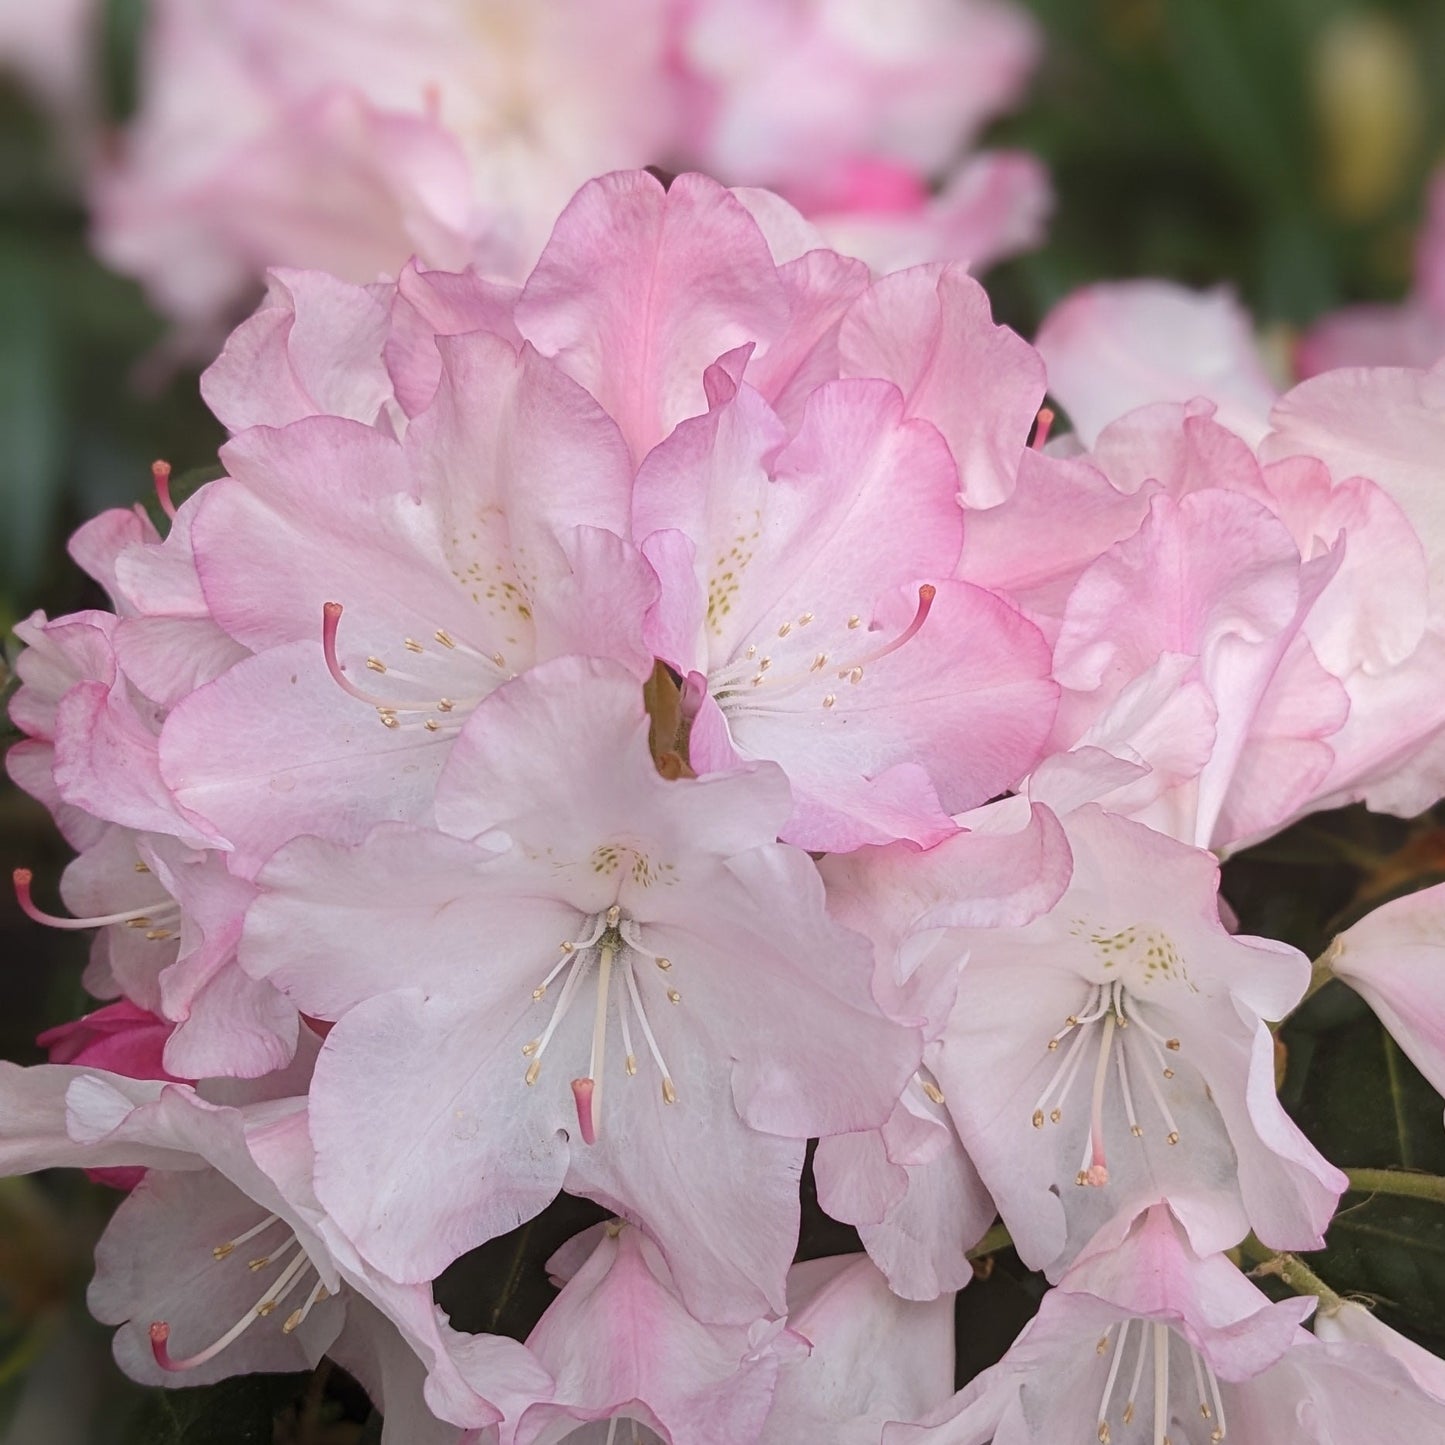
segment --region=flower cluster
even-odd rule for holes
[[[403,6],[359,0],[154,0],[143,53],[142,108],[95,170],[92,188],[97,248],[112,266],[143,281],[158,308],[207,341],[272,264],[318,267],[359,283],[396,272],[414,252],[431,265],[522,279],[533,266],[562,205],[587,178],[622,167],[695,168],[735,185],[768,187],[788,197],[851,254],[891,265],[962,257],[979,265],[1037,242],[1049,196],[1041,163],[1023,152],[967,152],[985,123],[1018,100],[1041,48],[1034,24],[1007,0],[614,0],[606,4],[539,4],[532,0],[423,0]]]
[[[582,188],[523,285],[409,265],[392,283],[283,270],[203,381],[228,430],[224,475],[175,506],[157,463],[164,536],[141,509],[97,517],[71,544],[114,608],[26,621],[11,776],[48,805],[78,855],[59,884],[70,917],[42,909],[28,871],[15,877],[22,908],[49,925],[96,931],[88,987],[108,1004],[45,1037],[54,1063],[0,1073],[0,1170],[80,1165],[130,1190],[101,1244],[91,1302],[135,1378],[172,1385],[335,1357],[367,1385],[395,1441],[909,1442],[970,1445],[1367,1439],[1380,1417],[1424,1440],[1440,1422],[1439,1378],[1370,1317],[1306,1331],[1312,1301],[1269,1302],[1226,1254],[1247,1238],[1278,1251],[1317,1248],[1346,1182],[1280,1107],[1271,1029],[1310,987],[1310,962],[1288,946],[1230,928],[1217,857],[1343,800],[1409,813],[1445,794],[1445,532],[1429,482],[1445,428],[1438,373],[1334,372],[1276,401],[1215,309],[1170,295],[1075,297],[1033,347],[992,321],[984,292],[958,263],[872,276],[777,196],[624,171]],[[452,1261],[535,1216],[565,1190],[617,1215],[553,1257],[560,1293],[526,1342],[454,1331],[432,1294]],[[1422,893],[1343,934],[1331,955],[1432,1078],[1445,1079],[1445,1002],[1432,969],[1445,902]],[[953,1395],[952,1299],[996,1216],[1022,1259],[1056,1286],[1007,1358]],[[807,1141],[822,1208],[857,1228],[867,1254],[794,1264]],[[1046,384],[1076,429],[1050,442]],[[1171,326],[1180,354],[1161,364],[1155,328]]]

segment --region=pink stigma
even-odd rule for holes
[[[1102,1187],[1107,1185],[1109,1181],[1109,1172],[1106,1165],[1097,1162],[1091,1164],[1086,1173],[1085,1181],[1088,1186],[1095,1187]]]
[[[337,634],[343,610],[342,603],[326,602],[323,606],[323,647],[326,665],[333,679],[348,695],[373,707],[384,710],[408,706],[404,703],[394,703],[358,688],[346,675],[340,664],[336,649]]]
[[[80,919],[63,917],[45,912],[34,903],[31,894],[33,872],[26,868],[16,868],[12,875],[17,903],[24,914],[37,923],[53,928],[75,931],[107,926],[120,923],[133,923],[138,927],[147,927],[150,921],[145,915],[165,908],[164,904],[154,904],[106,915]]]
[[[168,1344],[170,1329],[167,1321],[153,1321],[149,1328],[149,1337],[153,1355],[159,1367],[169,1372],[176,1372],[186,1367],[173,1360],[169,1353]]]
[[[173,521],[176,516],[176,510],[170,491],[171,464],[167,461],[158,459],[152,463],[151,469],[157,498],[164,513]]]
[[[912,620],[902,633],[882,647],[857,660],[854,665],[859,667],[870,664],[900,649],[919,633],[927,619],[936,596],[935,585],[924,583],[918,588],[918,607]]]
[[[1037,415],[1035,431],[1030,445],[1033,450],[1042,450],[1047,443],[1052,426],[1056,418],[1056,413],[1050,408],[1044,407],[1039,410]]]
[[[593,1078],[585,1077],[572,1080],[571,1086],[575,1099],[579,1127],[583,1141],[589,1146],[595,1144],[596,1136],[593,1102],[595,1083]]]

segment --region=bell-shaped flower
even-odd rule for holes
[[[100,1321],[117,1326],[114,1354],[124,1370],[142,1383],[171,1386],[200,1384],[248,1371],[305,1369],[334,1348],[361,1359],[388,1357],[398,1346],[376,1337],[401,1333],[427,1377],[424,1391],[430,1411],[462,1427],[496,1426],[503,1413],[461,1378],[453,1353],[460,1345],[433,1303],[429,1284],[398,1285],[364,1265],[320,1208],[312,1191],[312,1156],[304,1097],[269,1097],[265,1086],[252,1091],[258,1102],[237,1107],[208,1104],[191,1088],[77,1068],[47,1065],[0,1071],[5,1124],[0,1125],[0,1167],[7,1175],[55,1165],[144,1165],[147,1175],[118,1208],[97,1248],[97,1270],[87,1299]],[[470,1361],[485,1361],[495,1391],[546,1389],[546,1375],[521,1344],[479,1336],[465,1345]]]
[[[1364,998],[1399,1045],[1436,1089],[1445,1092],[1445,883],[1394,899],[1374,910],[1335,938],[1320,961]]]
[[[570,1241],[549,1264],[549,1273],[565,1278],[561,1291],[528,1336],[527,1346],[556,1381],[548,1396],[508,1411],[505,1445],[577,1445],[610,1437],[618,1445],[699,1445],[759,1439],[783,1361],[806,1353],[807,1346],[780,1323],[758,1319],[750,1324],[706,1325],[696,1320],[683,1303],[673,1276],[656,1245],[639,1229],[615,1220]]]
[[[1331,1343],[1353,1343],[1370,1347],[1389,1356],[1406,1370],[1417,1386],[1445,1407],[1445,1361],[1384,1323],[1368,1305],[1349,1299],[1338,1299],[1322,1303],[1312,1322],[1316,1337]]]
[[[1366,1347],[1323,1343],[1301,1327],[1316,1301],[1297,1297],[1274,1304],[1222,1255],[1197,1256],[1167,1209],[1158,1205],[1139,1220],[1118,1247],[1080,1259],[1049,1294],[1002,1361],[976,1378],[928,1428],[889,1427],[885,1445],[1051,1445],[1076,1440],[1111,1445],[1276,1445],[1286,1441],[1314,1445],[1383,1438],[1428,1439],[1439,1430],[1440,1408],[1387,1353]]]
[[[792,441],[765,401],[717,367],[708,374],[715,404],[708,415],[683,422],[648,458],[638,475],[633,523],[663,588],[650,620],[654,648],[702,693],[690,729],[692,766],[710,772],[760,757],[777,761],[788,775],[796,806],[782,836],[800,846],[836,852],[906,836],[926,845],[953,831],[948,812],[975,805],[1015,783],[1033,764],[1052,717],[1055,692],[1043,638],[1008,603],[978,588],[949,580],[962,541],[963,516],[956,502],[958,474],[940,434],[927,422],[905,419],[903,395],[887,381],[856,379],[828,382],[810,395],[800,429]]]
[[[887,1021],[870,998],[868,944],[826,917],[822,885],[807,854],[773,842],[790,806],[785,779],[772,767],[666,782],[648,753],[648,721],[635,677],[613,663],[565,657],[538,666],[479,705],[461,732],[435,790],[437,831],[383,824],[355,848],[302,837],[279,851],[263,871],[241,949],[246,969],[277,984],[307,1015],[338,1021],[327,1038],[311,1095],[320,1197],[365,1255],[397,1278],[428,1279],[461,1253],[533,1216],[565,1186],[642,1222],[660,1246],[689,1307],[702,1318],[746,1319],[782,1306],[783,1278],[796,1239],[798,1177],[806,1138],[882,1124],[919,1059],[918,1033]]]
[[[940,1408],[952,1391],[954,1368],[954,1304],[952,1292],[924,1302],[899,1298],[867,1256],[844,1255],[801,1262],[790,1270],[788,1282],[788,1329],[810,1345],[807,1355],[783,1361],[772,1406],[758,1445],[793,1445],[803,1441],[826,1440],[841,1445],[878,1445],[887,1422],[920,1420]]]
[[[592,400],[551,364],[489,332],[442,340],[446,373],[435,401],[399,441],[359,422],[319,416],[243,434],[222,451],[231,476],[206,488],[193,531],[200,578],[213,615],[230,636],[258,653],[189,697],[166,719],[161,766],[178,797],[224,829],[243,863],[257,862],[302,830],[354,841],[380,819],[429,820],[434,783],[462,720],[494,687],[543,658],[578,649],[618,657],[645,678],[653,666],[640,629],[657,584],[626,540],[631,472],[617,428]]]
[[[998,831],[960,832],[924,854],[902,843],[822,860],[832,915],[873,939],[877,957],[874,994],[894,1018],[924,1020],[924,1059],[883,1128],[820,1140],[813,1161],[819,1201],[828,1215],[856,1226],[865,1248],[894,1291],[908,1299],[931,1299],[963,1287],[974,1274],[968,1255],[996,1216],[996,1207],[964,1150],[934,1071],[958,992],[957,958],[944,931],[951,926],[1020,927],[1054,905],[1067,883],[1071,861],[1061,828],[1047,809],[1038,808],[1019,818],[1000,808],[988,812]]]
[[[1055,1276],[1097,1233],[1116,1240],[1143,1207],[1166,1199],[1200,1251],[1228,1248],[1252,1230],[1275,1248],[1317,1248],[1346,1178],[1317,1154],[1284,1111],[1274,1092],[1273,1039],[1263,1020],[1281,1018],[1300,999],[1309,980],[1309,962],[1283,943],[1227,934],[1219,918],[1217,860],[1138,824],[1088,806],[1061,818],[1074,865],[1068,887],[1049,910],[1024,925],[951,928],[934,947],[950,949],[959,971],[956,1001],[930,1064],[954,1122],[1024,1261]],[[971,898],[974,884],[960,869],[959,893]]]

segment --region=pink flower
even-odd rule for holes
[[[1361,367],[1430,367],[1445,355],[1445,172],[1437,172],[1428,190],[1426,220],[1416,241],[1414,286],[1411,294],[1401,305],[1357,305],[1332,313],[1315,324],[1299,341],[1295,354],[1296,375],[1306,379],[1334,369]]]
[[[0,1065],[0,1169],[12,1174],[58,1164],[147,1166],[146,1178],[120,1205],[99,1245],[88,1304],[101,1322],[119,1326],[114,1353],[127,1374],[144,1383],[171,1386],[207,1383],[241,1371],[303,1369],[331,1350],[350,1363],[394,1361],[400,1349],[416,1356],[404,1370],[362,1368],[363,1380],[379,1395],[403,1376],[419,1396],[414,1403],[396,1398],[398,1422],[414,1409],[475,1428],[497,1423],[502,1413],[461,1379],[452,1352],[463,1348],[433,1304],[429,1285],[400,1286],[363,1266],[316,1203],[311,1186],[311,1153],[304,1098],[276,1097],[262,1085],[242,1108],[207,1104],[189,1088],[54,1065],[25,1070]],[[500,1393],[545,1388],[545,1374],[520,1344],[499,1338],[476,1337],[464,1345],[471,1361],[486,1364],[490,1385]],[[423,1374],[428,1411],[419,1407]]]
[[[883,1128],[820,1140],[813,1160],[819,1200],[827,1214],[856,1226],[864,1245],[893,1290],[907,1299],[930,1299],[965,1286],[974,1272],[967,1255],[996,1216],[996,1207],[961,1142],[936,1074],[958,993],[957,955],[941,930],[963,926],[1020,927],[1054,906],[1067,883],[1072,861],[1061,828],[1048,809],[1031,810],[1022,820],[996,808],[987,819],[998,828],[956,834],[923,854],[905,843],[826,859],[821,864],[833,916],[873,938],[877,958],[874,991],[891,1016],[924,1020],[924,1059]]]
[[[398,439],[353,420],[313,414],[280,429],[253,428],[222,450],[231,476],[204,489],[193,528],[198,573],[212,616],[229,637],[257,654],[190,695],[167,719],[161,745],[163,771],[177,798],[206,816],[234,844],[239,865],[253,868],[281,843],[305,830],[355,842],[379,819],[428,821],[434,784],[459,725],[482,697],[536,660],[579,649],[617,656],[643,679],[653,666],[642,640],[643,614],[657,586],[649,568],[626,540],[631,472],[617,428],[590,397],[528,346],[519,355],[502,336],[479,332],[439,341],[445,373],[435,401]]]
[[[903,397],[891,383],[853,379],[829,382],[812,393],[794,439],[758,395],[716,374],[712,412],[682,424],[650,455],[638,475],[633,523],[662,584],[650,627],[656,652],[690,679],[698,697],[689,741],[692,765],[709,772],[761,757],[781,763],[794,790],[795,810],[782,835],[799,846],[837,851],[905,836],[928,845],[953,830],[947,812],[976,804],[1016,782],[1035,761],[1052,713],[1055,692],[1041,635],[1000,598],[950,579],[963,534],[955,467],[940,434],[928,423],[903,417]]]
[[[1445,956],[1445,888],[1444,884],[1416,891],[1380,906],[1333,939],[1322,960],[1367,1002],[1414,1063],[1437,1089],[1445,1088]]]
[[[1196,1256],[1168,1210],[1158,1206],[1140,1220],[1116,1249],[1082,1258],[1059,1283],[1001,1362],[970,1383],[931,1429],[889,1428],[886,1445],[1055,1445],[1059,1441],[1096,1439],[1106,1445],[1148,1440],[1229,1442],[1233,1445],[1272,1445],[1289,1440],[1319,1445],[1390,1435],[1427,1440],[1439,1427],[1439,1408],[1387,1354],[1372,1348],[1321,1343],[1300,1326],[1316,1302],[1298,1297],[1273,1304],[1222,1255]]]
[[[503,0],[479,16],[455,0],[423,0],[401,17],[363,0],[339,4],[163,0],[146,32],[140,110],[92,186],[98,249],[111,264],[138,278],[193,345],[203,345],[271,265],[317,267],[358,285],[398,272],[414,253],[426,264],[520,280],[534,263],[566,198],[590,176],[647,164],[707,170],[729,184],[775,187],[880,267],[953,257],[981,264],[1036,241],[1049,195],[1041,167],[1029,155],[965,152],[981,124],[1017,100],[1038,53],[1038,32],[1021,10],[994,0],[905,0],[882,15],[856,0],[789,0],[788,4],[719,5],[715,0],[624,0],[566,16],[516,0]]]
[[[1048,368],[1050,393],[1062,403],[1080,440],[1091,449],[1106,426],[1137,407],[1158,402],[1184,403],[1203,396],[1217,403],[1216,419],[1254,445],[1268,432],[1268,413],[1278,393],[1261,355],[1250,316],[1227,289],[1195,292],[1166,281],[1141,280],[1094,285],[1074,292],[1053,308],[1042,324],[1036,344]]]
[[[1353,1300],[1342,1299],[1321,1306],[1313,1319],[1314,1332],[1317,1337],[1331,1343],[1353,1343],[1370,1347],[1389,1356],[1406,1370],[1415,1384],[1441,1405],[1445,1407],[1445,1361],[1410,1340],[1381,1321],[1370,1307]]]
[[[549,1272],[566,1278],[562,1290],[528,1337],[527,1345],[556,1383],[543,1400],[518,1403],[516,1418],[509,1417],[506,1445],[547,1445],[590,1438],[577,1422],[613,1422],[608,1432],[621,1441],[663,1441],[670,1445],[719,1445],[732,1440],[757,1440],[774,1393],[780,1362],[807,1349],[779,1323],[703,1325],[686,1309],[664,1257],[642,1231],[617,1221],[572,1240],[549,1264]],[[616,1422],[631,1422],[619,1434]]]
[[[1216,860],[1133,822],[1087,806],[1061,819],[1073,860],[1072,878],[1056,903],[1031,922],[989,924],[987,893],[948,919],[950,873],[960,902],[978,897],[961,848],[956,864],[945,849],[916,858],[940,911],[921,915],[912,947],[958,968],[956,998],[936,1047],[926,1056],[962,1141],[1025,1262],[1055,1275],[1093,1238],[1118,1239],[1142,1208],[1166,1199],[1199,1250],[1233,1246],[1250,1229],[1276,1247],[1317,1247],[1345,1180],[1306,1141],[1274,1096],[1272,1037],[1262,1020],[1282,1017],[1298,1001],[1308,981],[1308,961],[1281,943],[1228,935],[1219,921]],[[903,875],[908,860],[900,854],[890,865]],[[968,910],[984,922],[969,926]]]
[[[320,1195],[366,1256],[399,1278],[428,1278],[462,1252],[528,1219],[565,1186],[642,1221],[661,1247],[689,1307],[704,1318],[735,1320],[782,1307],[782,1278],[796,1238],[797,1178],[806,1137],[881,1124],[917,1062],[917,1033],[886,1021],[869,998],[867,944],[826,919],[821,885],[807,855],[772,842],[790,804],[782,775],[767,767],[668,783],[655,772],[637,680],[614,664],[567,657],[537,666],[481,704],[461,731],[435,789],[436,832],[383,824],[355,849],[299,838],[267,864],[242,947],[247,969],[278,984],[307,1014],[338,1021],[327,1037],[312,1094]]]
[[[950,1292],[926,1303],[902,1299],[891,1292],[885,1279],[867,1257],[842,1255],[795,1264],[788,1276],[788,1328],[811,1346],[806,1356],[783,1360],[773,1403],[758,1445],[794,1445],[801,1441],[824,1440],[841,1445],[878,1445],[886,1422],[918,1420],[936,1410],[952,1390],[954,1363],[953,1299]]]

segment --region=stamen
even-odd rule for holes
[[[239,1246],[247,1242],[278,1222],[280,1217],[275,1214],[269,1214],[261,1222],[245,1232],[213,1248],[212,1253],[214,1259],[221,1260],[227,1257]]]
[[[662,1076],[662,1092],[665,1103],[675,1103],[677,1096],[668,1069],[647,1018],[630,964],[625,964],[623,972],[629,996],[650,1051]]]
[[[1208,1402],[1199,1353],[1193,1346],[1189,1346],[1188,1351],[1193,1369],[1199,1401],[1200,1417],[1206,1421],[1212,1418],[1212,1413]]]
[[[1211,1367],[1205,1367],[1217,1423],[1209,1438],[1214,1445],[1224,1440],[1227,1432],[1225,1416],[1217,1376]]]
[[[171,464],[164,460],[158,459],[150,465],[158,503],[167,518],[173,521],[177,513],[170,491]]]
[[[536,1043],[533,1061],[524,1075],[527,1085],[534,1085],[539,1073],[543,1054],[553,1035],[568,1011],[583,976],[589,971],[586,961],[581,958],[573,958],[574,966],[567,977],[547,1025]]]
[[[177,1360],[170,1355],[168,1348],[170,1329],[168,1321],[158,1320],[151,1324],[149,1334],[153,1355],[159,1367],[169,1372],[183,1372],[194,1368],[215,1357],[242,1335],[256,1320],[272,1313],[311,1262],[302,1250],[277,1280],[241,1318],[209,1346],[194,1355]]]
[[[1121,1326],[1108,1373],[1099,1409],[1098,1439],[1101,1445],[1110,1445],[1110,1430],[1107,1422],[1109,1411],[1109,1404],[1121,1365],[1132,1319],[1126,1319]]]
[[[1131,1135],[1136,1138],[1141,1138],[1143,1132],[1137,1120],[1135,1105],[1132,1097],[1125,1058],[1127,1050],[1125,1041],[1121,1039],[1121,1045],[1119,1053],[1116,1057],[1122,1095],[1127,1119],[1129,1123]]]
[[[1125,1427],[1132,1423],[1150,1340],[1149,1325],[1141,1320],[1141,1332],[1134,1373],[1121,1419]]]
[[[329,1293],[319,1275],[316,1283],[302,1306],[290,1314],[282,1326],[283,1334],[290,1334],[303,1323],[315,1305],[329,1297]]]
[[[1180,1132],[1161,1090],[1151,1071],[1145,1069],[1144,1077],[1156,1105],[1168,1128],[1167,1141],[1170,1145],[1176,1145],[1180,1138]]]
[[[77,931],[122,924],[139,929],[150,929],[158,917],[179,912],[179,905],[172,901],[150,904],[112,914],[83,918],[69,918],[45,912],[36,905],[31,897],[32,869],[16,868],[12,876],[18,906],[25,915],[37,923],[62,930]]]
[[[1057,1093],[1059,1106],[1067,1095],[1076,1075],[1084,1053],[1083,1042],[1086,1035],[1082,1032],[1075,1034],[1063,1059],[1057,1067],[1052,1079],[1039,1098],[1034,1109],[1035,1127],[1042,1127],[1042,1113]],[[1052,1121],[1058,1123],[1063,1113],[1060,1106],[1049,1111]]]

